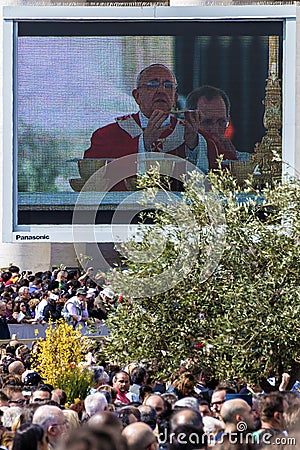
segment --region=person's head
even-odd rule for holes
[[[78,414],[76,411],[69,409],[63,409],[62,411],[68,423],[68,430],[71,431],[72,431],[80,427],[80,422]]]
[[[64,406],[67,401],[67,396],[66,392],[61,389],[55,389],[52,391],[52,395],[53,393],[58,395],[59,399],[59,404],[63,406]]]
[[[232,388],[225,386],[219,385],[221,386],[216,387],[216,388],[213,393],[211,399],[211,409],[213,414],[216,418],[220,418],[220,414],[221,408],[224,402],[225,402],[227,392],[228,393],[235,393],[235,392]]]
[[[44,432],[43,428],[36,424],[23,424],[16,430],[13,443],[12,450],[48,450],[48,440],[46,435]]]
[[[8,397],[8,402],[10,407],[19,407],[23,408],[25,406],[26,400],[23,394],[21,386],[7,386],[4,390],[6,394]]]
[[[62,283],[63,283],[67,282],[68,272],[63,270],[62,270],[57,273],[56,280]]]
[[[145,385],[143,385],[140,387],[139,394],[141,402],[143,402],[146,397],[151,394],[153,394],[153,387],[147,384]]]
[[[141,385],[146,382],[147,375],[147,371],[142,367],[135,367],[130,373],[132,384],[139,384]]]
[[[196,384],[196,380],[194,376],[189,372],[184,372],[175,380],[174,380],[173,384],[177,391],[179,392],[179,396],[182,397],[189,396],[194,390],[194,388]]]
[[[85,410],[88,417],[92,417],[94,415],[99,412],[101,412],[107,409],[108,403],[104,394],[100,392],[97,392],[97,393],[89,395],[84,399]]]
[[[175,411],[176,410],[181,408],[185,408],[194,409],[198,411],[200,411],[199,407],[199,403],[198,399],[192,396],[188,396],[180,399],[175,402],[173,407]]]
[[[40,375],[36,372],[31,370],[26,370],[22,375],[22,380],[25,386],[37,386],[42,383],[42,379]]]
[[[25,372],[25,368],[23,363],[20,361],[15,361],[11,363],[10,363],[8,367],[8,370],[9,374],[12,374],[20,376]]]
[[[155,109],[157,109],[169,113],[172,108],[175,107],[178,96],[176,91],[177,83],[174,75],[167,67],[162,64],[152,64],[141,71],[137,78],[137,87],[131,92],[142,113],[149,118]]]
[[[51,400],[51,390],[47,387],[49,386],[42,385],[33,390],[30,402],[35,403],[35,402],[40,403],[44,403],[50,400]]]
[[[127,426],[123,431],[122,434],[126,441],[127,442],[128,450],[154,450],[158,448],[157,441],[156,437],[153,432],[149,426],[142,422],[137,422]]]
[[[155,408],[149,405],[140,405],[138,408],[141,414],[140,421],[149,425],[152,430],[154,430],[156,426],[157,414]]]
[[[7,298],[6,305],[7,310],[12,311],[14,307],[14,302],[10,297],[8,300]]]
[[[103,366],[92,366],[91,365],[90,370],[92,373],[93,377],[94,387],[97,388],[100,386],[109,382],[109,376],[106,371],[105,371]]]
[[[174,405],[178,399],[178,396],[173,392],[166,392],[168,393],[164,393],[160,396],[163,398],[166,405],[166,409],[168,410],[172,410],[174,406]]]
[[[228,400],[222,405],[221,410],[221,416],[223,421],[225,425],[225,432],[233,432],[242,431],[239,427],[239,423],[245,424],[245,432],[251,432],[255,430],[254,419],[252,409],[248,403],[244,400],[239,398],[235,398],[237,399]]]
[[[32,286],[34,286],[39,289],[41,289],[42,285],[42,279],[39,277],[35,277],[33,281]]]
[[[272,392],[262,397],[259,402],[259,410],[262,427],[266,426],[277,429],[281,431],[285,429],[285,419],[284,414],[288,406],[288,403],[281,392],[275,391],[277,392]]]
[[[203,429],[203,425],[202,418],[200,412],[194,409],[193,409],[184,408],[179,410],[175,410],[171,416],[170,425],[172,431],[180,425],[190,425],[200,428],[198,429]]]
[[[4,282],[5,282],[9,281],[12,276],[12,273],[8,270],[4,272],[3,272],[1,276],[1,277],[3,281]]]
[[[12,406],[4,410],[4,412],[2,418],[2,424],[6,429],[14,431],[12,429],[13,424],[17,421],[18,421],[22,413],[23,409],[18,406]]]
[[[166,408],[164,400],[160,395],[156,394],[151,394],[147,397],[146,397],[143,403],[144,405],[148,405],[153,407],[156,410],[157,416],[161,415],[165,410]]]
[[[258,430],[261,426],[260,416],[259,411],[259,401],[258,397],[254,394],[252,397],[252,410],[254,422],[255,428],[255,430]]]
[[[121,372],[117,372],[113,378],[113,387],[119,391],[123,393],[127,392],[129,390],[130,384],[130,378],[128,373],[124,371],[119,371]]]
[[[122,423],[123,427],[124,428],[130,424],[137,422],[139,422],[141,417],[141,414],[138,408],[133,406],[126,406],[119,409],[117,414],[119,419]]]
[[[13,274],[11,275],[19,275],[20,271],[20,268],[19,267],[15,265],[11,265],[8,270]]]
[[[115,294],[113,290],[112,292],[112,289],[108,287],[105,287],[99,294],[101,299],[105,301],[103,302],[110,303],[114,303],[115,298]],[[95,305],[99,305],[102,303],[97,301],[96,300]]]
[[[84,288],[79,288],[78,290],[77,288],[76,295],[77,297],[80,302],[84,302],[86,299],[86,294],[87,296],[86,289]]]
[[[209,406],[209,403],[205,400],[200,400],[199,405],[199,409],[202,417],[208,416],[212,416],[212,414],[211,410]]]
[[[206,85],[198,88],[193,91],[187,96],[186,105],[188,109],[196,109],[202,111],[204,116],[203,120],[201,122],[201,129],[206,132],[207,132],[216,137],[224,137],[226,129],[229,123],[230,113],[230,102],[226,93],[222,90],[212,86]]]
[[[0,407],[5,406],[5,407],[7,406],[8,407],[9,405],[8,400],[9,400],[7,395],[2,391],[0,389]]]
[[[125,439],[121,435],[120,430],[112,427],[108,427],[99,429],[92,428],[87,425],[68,434],[64,442],[59,445],[58,450],[127,450]]]
[[[107,399],[108,403],[114,403],[116,399],[118,391],[117,390],[117,389],[112,387],[112,386],[104,384],[105,385],[101,385],[97,390],[99,392],[103,392]]]
[[[114,428],[121,431],[123,429],[123,425],[120,420],[119,420],[115,414],[109,411],[105,411],[98,413],[93,416],[88,420],[87,425],[93,429],[99,430],[100,429],[105,429],[108,427]]]
[[[19,292],[18,290],[19,298],[22,300],[29,300],[30,298],[29,287],[25,286],[21,286],[23,287],[20,287]]]
[[[32,423],[37,424],[41,426],[48,437],[49,443],[53,446],[57,445],[62,436],[66,433],[67,429],[67,421],[61,409],[56,406],[48,405],[42,405],[38,407],[33,416]]]
[[[5,317],[6,309],[6,303],[2,301],[0,301],[0,317]]]

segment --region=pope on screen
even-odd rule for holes
[[[178,98],[176,77],[166,66],[159,64],[152,64],[141,71],[137,78],[136,88],[131,92],[139,108],[138,112],[117,118],[116,122],[100,128],[93,133],[91,140],[91,146],[84,152],[84,158],[101,158],[114,159],[134,153],[161,152],[177,156],[187,160],[197,166],[204,174],[210,169],[217,167],[217,159],[220,154],[217,144],[201,129],[202,112],[198,110],[185,110],[184,115],[184,120],[178,118],[175,106]],[[225,160],[229,157],[222,151]]]

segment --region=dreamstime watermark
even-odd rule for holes
[[[226,240],[226,222],[221,200],[209,190],[206,176],[196,166],[184,159],[165,153],[149,153],[133,154],[113,160],[96,171],[87,181],[80,192],[74,209],[72,225],[75,251],[79,260],[82,253],[82,247],[78,242],[84,242],[79,238],[84,231],[84,240],[92,244],[94,257],[93,264],[95,273],[112,269],[98,246],[101,241],[101,234],[97,225],[97,215],[99,211],[107,211],[113,202],[117,203],[112,214],[111,224],[109,226],[113,241],[121,255],[131,261],[151,265],[152,260],[158,262],[172,238],[177,255],[168,265],[164,264],[161,272],[142,275],[137,274],[130,276],[126,271],[118,273],[115,281],[119,282],[122,289],[122,294],[135,298],[156,295],[167,291],[174,287],[190,274],[199,262],[199,244],[200,234],[205,242],[205,251],[201,253],[201,267],[199,282],[205,281],[214,271],[220,260]],[[173,191],[159,191],[153,198],[145,195],[143,190],[133,190],[136,174],[144,173],[154,166],[160,174],[181,182],[183,176],[194,176],[197,193],[203,203],[208,218],[207,235],[203,238],[203,232],[188,202],[182,200],[182,196]],[[149,227],[141,226],[136,233],[136,238],[141,240],[147,235],[147,246],[124,247],[119,243],[131,238],[130,229],[134,217],[140,213],[154,208],[158,203],[165,206],[169,216],[169,225],[163,228],[153,225]],[[115,186],[118,192],[113,191]],[[124,190],[124,185],[129,191]]]
[[[176,442],[183,445],[188,443],[199,446],[199,448],[206,448],[207,444],[214,445],[215,443],[222,444],[226,442],[233,445],[240,444],[242,445],[249,444],[253,445],[258,444],[261,446],[270,445],[279,445],[283,446],[287,445],[292,446],[296,446],[297,442],[296,438],[291,436],[277,436],[272,433],[267,431],[261,434],[261,435],[254,432],[247,431],[248,427],[246,422],[240,421],[237,425],[237,432],[224,433],[217,437],[212,433],[197,431],[199,432],[192,432],[188,434],[184,432],[172,432],[168,434],[167,430],[159,434],[158,437],[160,444],[173,444]]]

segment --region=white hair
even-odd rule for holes
[[[20,417],[23,412],[23,409],[19,407],[10,407],[4,411],[2,418],[2,425],[6,428],[11,428],[16,419]]]
[[[46,433],[47,431],[49,426],[56,423],[58,414],[60,414],[64,417],[62,411],[57,406],[51,405],[42,405],[38,407],[33,416],[32,422],[33,424],[37,424],[41,426]]]
[[[106,399],[105,394],[101,393],[102,392],[97,392],[97,393],[89,395],[85,398],[84,403],[86,412],[89,417],[90,417],[96,414],[96,413],[104,411],[107,408],[108,404]]]

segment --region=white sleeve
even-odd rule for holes
[[[187,160],[193,164],[199,169],[206,174],[207,173],[209,169],[209,165],[207,151],[207,143],[205,139],[202,135],[198,133],[198,145],[192,150],[190,150],[186,145],[186,150]]]

